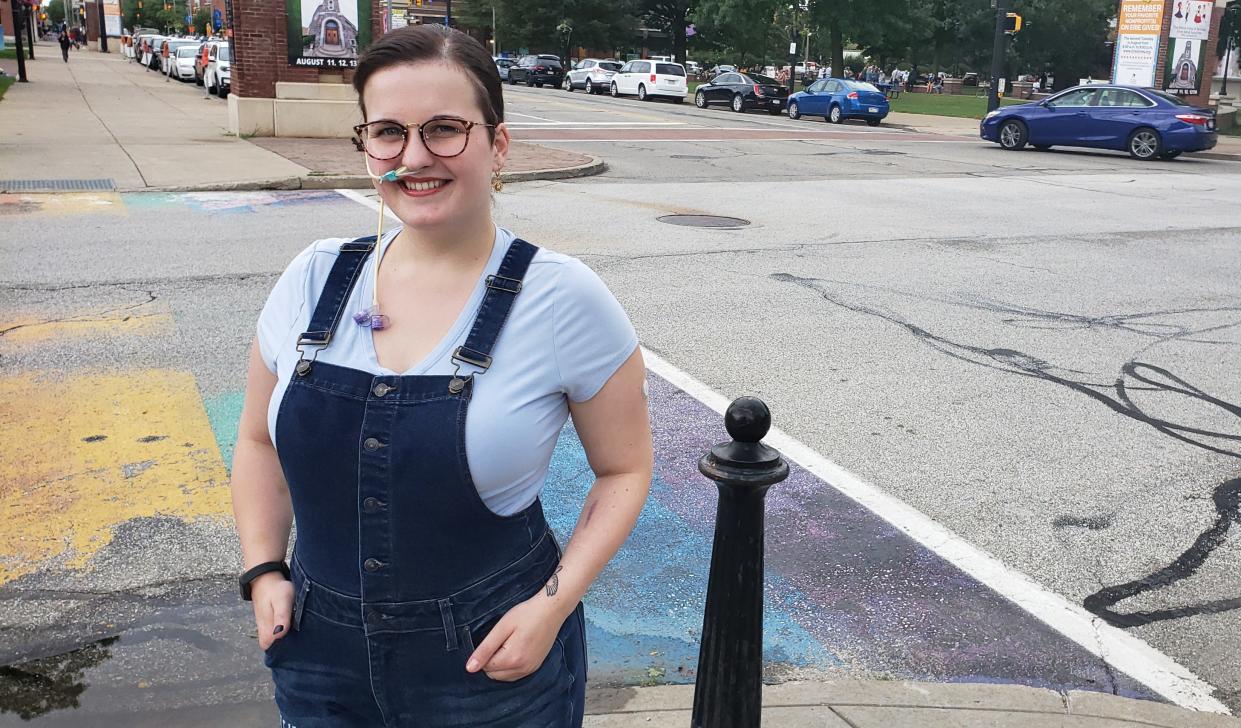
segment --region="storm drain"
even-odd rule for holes
[[[0,192],[5,193],[36,192],[71,192],[94,191],[114,191],[116,188],[113,179],[50,179],[46,180],[0,180]]]
[[[737,228],[751,225],[750,221],[744,219],[724,216],[675,214],[662,216],[655,218],[661,222],[674,225],[713,228]]]

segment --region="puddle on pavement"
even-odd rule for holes
[[[252,608],[238,600],[232,579],[195,580],[157,595],[115,594],[76,607],[55,624],[29,631],[5,632],[6,664],[0,666],[0,727],[123,726],[130,728],[176,725],[217,725],[244,726],[269,725],[274,718],[270,680],[254,637]],[[24,596],[35,603],[38,595],[31,589]],[[203,695],[212,698],[204,706]]]
[[[23,720],[30,720],[54,710],[79,708],[79,698],[86,689],[85,671],[112,657],[109,647],[120,638],[114,635],[65,653],[0,667],[0,713],[14,713]]]

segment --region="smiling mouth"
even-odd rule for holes
[[[415,180],[403,178],[398,180],[398,184],[404,189],[409,191],[422,192],[438,189],[448,184],[449,180]]]

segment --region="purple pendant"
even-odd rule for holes
[[[354,314],[352,318],[358,325],[375,330],[380,330],[386,328],[389,324],[388,316],[378,313],[378,308],[368,308]]]

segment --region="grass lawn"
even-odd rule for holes
[[[16,46],[9,42],[4,49],[0,49],[0,58],[14,60],[17,58],[16,53]]]
[[[0,99],[2,99],[5,93],[12,84],[16,82],[16,76],[0,76]]]
[[[890,102],[891,111],[896,112],[980,119],[985,115],[987,108],[987,98],[974,96],[975,91],[971,88],[969,94],[958,95],[912,93],[902,93],[900,97]],[[1025,101],[1007,98],[1001,98],[1001,105],[1008,105],[1026,103]]]
[[[1230,128],[1226,130],[1220,130],[1218,133],[1222,135],[1232,136],[1236,136],[1241,137],[1241,125],[1235,125]],[[2,89],[0,89],[0,94],[2,94]]]

